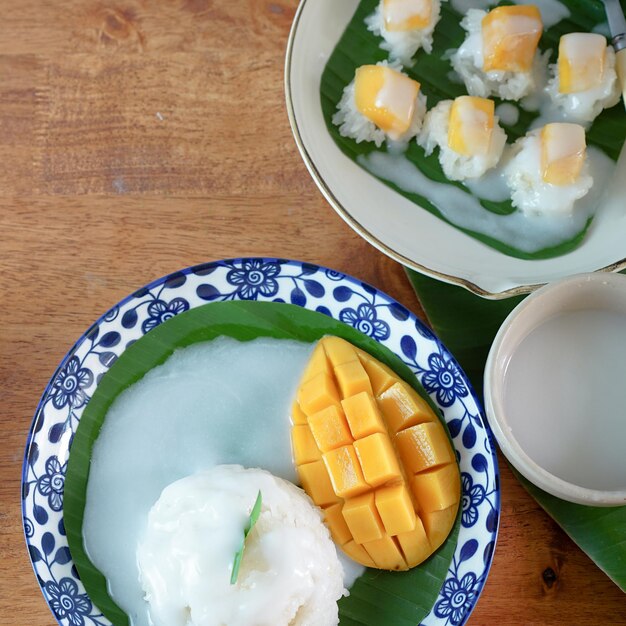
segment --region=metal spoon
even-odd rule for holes
[[[626,106],[626,20],[619,0],[603,0],[612,37],[612,44],[616,53],[616,69],[622,88],[623,99]]]

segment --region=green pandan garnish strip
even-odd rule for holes
[[[255,525],[260,515],[262,503],[262,494],[259,489],[257,497],[250,514],[246,525],[244,529],[241,545],[234,557],[231,577],[230,582],[231,585],[236,583],[245,548],[245,542],[247,537]]]

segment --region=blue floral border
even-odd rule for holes
[[[22,511],[26,541],[33,567],[45,598],[59,624],[77,626],[106,626],[110,624],[88,597],[72,562],[63,525],[62,507],[65,470],[73,436],[83,410],[104,374],[129,345],[172,317],[208,302],[242,300],[287,302],[331,316],[355,328],[389,347],[411,368],[444,415],[454,442],[462,473],[462,507],[459,540],[448,574],[435,605],[421,626],[460,626],[467,621],[488,576],[497,537],[500,509],[499,473],[492,436],[473,390],[457,363],[432,332],[399,303],[367,284],[338,272],[308,263],[271,258],[241,258],[203,264],[163,277],[132,294],[102,316],[77,342],[62,361],[41,398],[27,440],[22,479]]]

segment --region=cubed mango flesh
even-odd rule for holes
[[[343,551],[351,558],[355,561],[367,567],[375,568],[376,565],[363,546],[357,543],[353,539],[342,546]]]
[[[415,507],[412,501],[410,493],[404,483],[381,488],[375,491],[375,501],[376,507],[381,518],[387,534],[394,536],[414,530],[416,523],[416,519]]]
[[[375,397],[379,395],[393,385],[398,379],[397,375],[390,368],[362,350],[357,350],[357,354],[369,377]]]
[[[352,436],[356,439],[377,433],[386,433],[386,427],[381,413],[375,400],[373,395],[368,392],[362,392],[344,399],[341,402]]]
[[[360,544],[382,538],[385,529],[375,504],[375,497],[373,493],[369,492],[346,501],[343,506],[343,517],[355,541]]]
[[[490,11],[482,20],[483,64],[484,72],[495,71],[529,72],[532,67],[539,40],[543,31],[541,15],[538,8],[534,5],[514,5],[510,6],[499,6]]]
[[[347,398],[362,392],[372,393],[372,390],[368,375],[360,361],[356,360],[338,365],[334,367],[334,372],[343,398]]]
[[[295,400],[292,405],[291,412],[291,420],[293,425],[307,424],[307,417],[300,407],[299,403]]]
[[[354,447],[350,444],[327,452],[323,454],[323,460],[331,480],[332,486],[336,495],[342,498],[350,498],[368,490],[369,486],[365,481]]]
[[[352,443],[353,441],[345,416],[340,408],[333,404],[311,415],[308,419],[308,425],[317,446],[323,453],[345,445]]]
[[[330,477],[322,460],[310,463],[297,465],[297,470],[302,487],[311,498],[316,505],[323,507],[333,504],[341,500],[336,494],[331,483]]]
[[[314,349],[308,362],[301,378],[301,382],[306,382],[315,376],[321,373],[331,374],[332,372],[330,363],[328,361],[325,350],[321,344],[317,344]]]
[[[397,544],[393,537],[386,534],[379,539],[363,543],[363,546],[373,560],[378,569],[395,570],[407,570],[407,565]]]
[[[348,342],[338,337],[329,336],[324,339],[324,341],[317,344],[317,347],[322,349],[326,355],[333,368],[349,362],[358,360],[358,356],[355,348]]]
[[[455,521],[458,509],[458,503],[450,507],[440,511],[424,512],[420,513],[422,522],[432,550],[433,551],[437,550],[445,540],[448,534],[445,530],[446,527],[451,528]]]
[[[346,523],[342,513],[343,507],[343,503],[337,503],[324,508],[324,520],[331,533],[333,540],[341,547],[353,539],[352,534]]]
[[[300,386],[298,393],[298,402],[304,413],[308,416],[325,408],[332,404],[340,405],[340,398],[336,383],[331,374],[324,372],[320,372]]]
[[[399,533],[396,537],[407,563],[419,563],[426,559],[433,552],[422,522],[420,518],[416,516],[416,521],[415,528],[409,532]]]
[[[421,511],[434,511],[446,509],[459,500],[460,496],[459,492],[458,471],[455,464],[449,462],[449,464],[427,471],[416,474],[412,480],[413,493],[417,501]]]
[[[317,505],[325,509],[325,520],[335,541],[350,557],[366,566],[392,570],[404,570],[424,561],[445,539],[453,526],[460,499],[460,476],[454,453],[444,428],[426,400],[390,369],[370,355],[337,337],[320,339],[329,370],[319,369],[311,378],[302,381],[297,395],[299,408],[307,423],[294,423],[292,435],[295,459],[302,486]],[[319,360],[319,351],[315,350],[312,358]]]
[[[297,465],[309,463],[322,459],[321,452],[317,445],[308,425],[303,424],[294,425],[291,431],[293,456]]]
[[[402,480],[402,474],[397,457],[389,437],[386,433],[376,433],[355,441],[354,445],[365,480],[372,487],[377,487],[391,481]]]
[[[417,473],[441,465],[455,461],[451,445],[445,433],[439,424],[434,422],[427,422],[406,429],[396,434],[396,445],[405,468],[412,473]]]
[[[392,432],[396,433],[408,427],[427,422],[435,421],[437,419],[427,402],[411,387],[403,381],[399,381],[378,396],[378,404]]]

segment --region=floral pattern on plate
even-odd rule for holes
[[[491,436],[477,400],[463,372],[448,351],[422,322],[389,296],[356,279],[316,265],[278,259],[248,258],[215,262],[193,267],[164,277],[139,290],[108,311],[75,344],[52,377],[39,403],[27,441],[22,480],[22,505],[25,536],[32,564],[45,598],[59,624],[66,626],[110,626],[110,622],[90,601],[73,564],[66,537],[62,514],[65,473],[72,439],[82,413],[104,374],[128,346],[172,317],[212,301],[251,300],[291,303],[333,317],[372,337],[400,356],[415,374],[444,415],[453,439],[462,475],[462,517],[457,547],[445,582],[429,615],[422,621],[423,626],[458,626],[465,623],[475,604],[488,575],[497,536],[500,507],[497,461]]]

